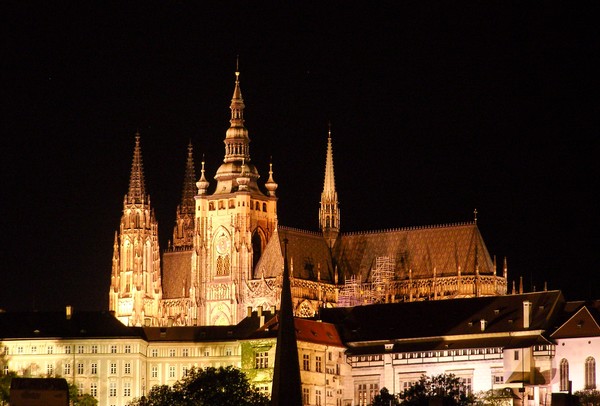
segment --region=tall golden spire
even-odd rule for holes
[[[244,178],[250,179],[246,187],[241,188],[251,192],[263,194],[258,188],[257,181],[259,175],[257,169],[251,162],[249,149],[250,139],[248,135],[248,131],[245,127],[243,114],[245,106],[242,96],[239,79],[240,73],[236,66],[235,79],[235,85],[230,107],[231,111],[230,127],[228,128],[224,142],[225,144],[225,154],[223,163],[217,171],[215,177],[217,184],[214,194],[220,194],[235,193],[240,189],[237,180],[242,175],[242,169],[244,169]]]
[[[339,233],[340,223],[340,213],[335,185],[333,158],[331,132],[331,125],[329,124],[325,171],[324,186],[321,198],[319,216],[320,227],[327,241],[330,248],[332,248]]]

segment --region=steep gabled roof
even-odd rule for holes
[[[318,280],[319,269],[321,281],[334,282],[334,272],[330,252],[323,235],[319,233],[279,226],[265,249],[255,270],[254,278],[261,278],[263,271],[265,277],[277,277],[283,268],[283,249],[284,239],[288,239],[288,256],[290,263],[290,270],[293,277],[308,280]]]
[[[571,314],[550,336],[554,339],[589,337],[600,337],[600,315],[597,308],[591,303],[587,304],[584,302],[570,302],[568,306],[565,307],[565,314]],[[573,311],[576,307],[577,310]]]

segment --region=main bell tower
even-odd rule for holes
[[[265,186],[268,192],[264,194],[259,188],[257,181],[260,177],[257,169],[251,162],[249,147],[250,141],[243,117],[244,107],[239,80],[239,72],[236,70],[234,92],[230,107],[231,111],[230,125],[225,138],[225,157],[214,178],[217,183],[213,194],[208,193],[209,184],[205,176],[204,163],[202,163],[201,176],[197,183],[198,193],[196,197],[196,226],[194,244],[194,252],[192,260],[199,278],[199,289],[197,295],[199,325],[227,325],[236,324],[246,316],[243,288],[247,281],[254,278],[253,269],[277,226],[277,199],[275,195],[277,184],[273,181],[272,170]]]

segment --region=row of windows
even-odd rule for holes
[[[128,375],[132,374],[132,368],[130,362],[123,363],[123,374]],[[98,375],[98,363],[90,363],[89,374],[94,375]],[[67,376],[71,374],[72,371],[70,362],[63,365],[63,375]],[[109,363],[109,374],[116,375],[118,370],[117,363]],[[85,373],[84,363],[76,363],[76,373],[80,375]],[[54,371],[54,364],[47,364],[47,375],[53,375]]]
[[[596,362],[594,358],[590,356],[586,358],[584,366],[584,389],[596,389]],[[567,360],[563,358],[560,363],[560,391],[570,391],[569,378],[569,365]]]
[[[100,353],[100,346],[94,344],[90,346],[80,345],[74,346],[68,345],[62,346],[62,353],[66,354],[70,354],[74,351],[79,354],[90,352],[94,354]],[[118,345],[110,345],[108,351],[102,351],[105,353],[118,353]],[[14,348],[15,354],[25,354],[25,346],[17,346]],[[45,350],[46,354],[55,354],[55,349],[53,345],[46,345]],[[38,354],[38,346],[33,345],[27,349],[29,349],[29,354]],[[128,344],[123,347],[123,353],[132,353],[132,346]],[[4,347],[4,354],[8,355],[10,352],[9,347]],[[104,346],[101,347],[104,350]]]
[[[315,389],[315,394],[314,403],[311,403],[311,389],[308,387],[302,387],[302,399],[304,405],[310,405],[315,404],[313,405],[319,406],[332,403],[330,399],[326,402],[323,401],[323,393],[322,389]],[[336,404],[341,405],[343,392],[341,389],[337,391],[339,398]],[[328,398],[333,397],[333,391],[328,388],[326,392],[326,395]]]
[[[267,204],[264,202],[255,201],[251,201],[249,205],[250,209],[261,211],[261,207],[263,212],[267,212]],[[226,203],[228,201],[222,200],[218,200],[218,209],[221,210],[225,209]],[[228,209],[234,209],[236,206],[234,199],[230,199],[227,204]],[[214,212],[216,205],[215,207],[215,202],[209,202],[209,210]],[[245,202],[243,200],[242,202],[238,202],[238,206],[245,206]]]
[[[159,376],[159,368],[157,365],[153,365],[152,367],[151,365],[151,373],[150,371],[151,378],[158,378]],[[168,378],[177,378],[176,373],[176,367],[172,365],[168,367]],[[186,366],[182,366],[182,377],[186,377],[189,371],[190,371],[190,367]]]
[[[180,353],[175,349],[168,349],[167,353],[159,351],[156,347],[150,350],[150,357],[159,357],[160,354],[167,354],[167,356],[171,358],[178,357],[203,356],[207,357],[211,356],[211,350],[208,348],[198,349],[198,353],[195,353],[195,349],[183,348]],[[231,347],[227,347],[221,355],[228,356],[233,356],[233,350]],[[218,355],[217,353],[212,355]]]
[[[501,347],[494,347],[492,348],[479,348],[435,351],[404,353],[397,353],[393,355],[393,359],[404,359],[427,358],[455,356],[462,356],[496,354],[502,354],[503,352]],[[360,361],[382,360],[381,355],[371,357],[380,357],[376,359],[361,359],[365,357],[361,357]]]

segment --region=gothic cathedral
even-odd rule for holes
[[[203,161],[200,178],[196,181],[192,148],[189,144],[181,204],[177,208],[172,242],[161,253],[158,240],[158,225],[145,188],[140,140],[140,133],[136,134],[129,189],[124,199],[120,227],[115,236],[109,303],[110,309],[124,324],[134,326],[163,326],[230,325],[239,323],[250,310],[273,310],[278,309],[283,269],[283,239],[287,242],[293,305],[296,316],[314,317],[322,307],[351,306],[373,303],[500,295],[507,293],[507,269],[505,260],[502,274],[498,275],[495,258],[491,259],[475,221],[463,223],[345,234],[340,232],[340,213],[334,175],[331,130],[328,135],[323,189],[319,214],[320,232],[295,229],[278,225],[276,188],[272,167],[262,190],[258,182],[259,174],[250,157],[250,138],[244,124],[244,106],[238,72],[236,72],[229,128],[226,133],[224,158],[214,177],[216,186],[207,181]]]

